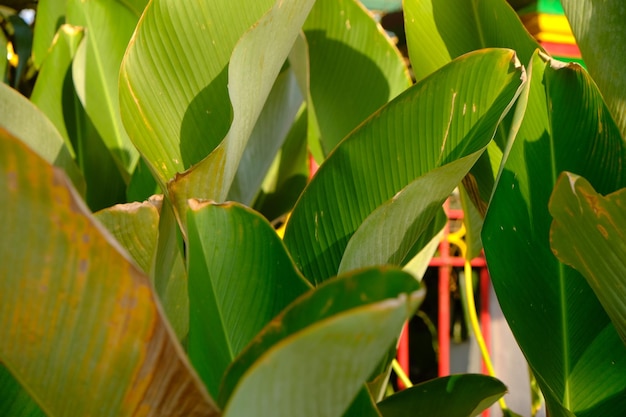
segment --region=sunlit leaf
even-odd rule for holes
[[[63,24],[59,29],[52,43],[47,46],[48,63],[40,69],[39,73],[30,98],[33,103],[45,114],[55,126],[63,138],[72,156],[76,159],[76,154],[69,131],[74,133],[78,124],[76,121],[77,117],[72,118],[70,114],[79,112],[71,112],[70,109],[75,109],[82,106],[74,92],[74,87],[71,78],[70,66],[79,44],[83,38],[84,32],[83,28]],[[78,142],[74,136],[74,143]]]
[[[310,288],[307,281],[297,271],[278,236],[269,223],[258,214],[243,206],[233,203],[219,205],[191,200],[188,215],[188,251],[189,291],[191,315],[188,349],[191,360],[211,393],[216,397],[223,374],[230,363],[257,334],[261,329],[291,302]]]
[[[540,47],[524,27],[518,16],[505,0],[425,0],[415,1],[404,1],[404,15],[409,53],[415,77],[420,80],[446,64],[451,60],[468,52],[483,48],[492,47],[510,48],[516,51],[522,64],[526,65],[535,49]]]
[[[95,216],[107,229],[128,252],[136,263],[146,274],[150,274],[154,260],[158,236],[159,214],[161,203],[160,198],[142,203],[132,203],[116,205],[95,213]]]
[[[626,345],[626,191],[622,189],[605,197],[599,195],[585,179],[573,174],[562,174],[555,187],[550,202],[550,212],[554,219],[550,235],[553,252],[563,262],[574,267],[585,277],[615,326]]]
[[[491,277],[502,310],[542,390],[550,416],[590,416],[619,414],[626,406],[626,350],[605,312],[583,277],[572,269],[558,262],[550,249],[549,232],[552,219],[548,211],[548,202],[559,173],[566,170],[585,176],[600,192],[607,193],[626,186],[626,147],[597,89],[585,71],[576,64],[563,64],[536,53],[530,66],[527,105],[516,108],[523,114],[522,124],[511,148],[505,155],[506,160],[485,220],[482,237]]]
[[[7,54],[0,54],[0,82],[7,83],[8,65],[9,65],[7,57]],[[8,47],[8,41],[5,35],[0,30],[0,50],[5,51]]]
[[[95,216],[130,254],[134,260],[150,278],[165,312],[169,322],[180,340],[185,340],[189,327],[189,304],[187,290],[187,276],[182,256],[178,244],[177,225],[171,209],[167,202],[163,203],[163,196],[152,196],[148,201],[119,204],[97,212]]]
[[[309,123],[318,125],[323,149],[326,155],[349,133],[372,113],[406,89],[411,83],[406,66],[399,52],[392,44],[388,36],[365,9],[356,0],[317,0],[303,28],[307,40],[310,77]]]
[[[424,292],[413,277],[401,271],[385,269],[372,269],[350,274],[328,281],[296,300],[266,327],[242,353],[229,369],[224,379],[220,394],[220,403],[224,405],[224,416],[272,415],[277,416],[340,416],[346,411],[399,333],[403,323],[414,311],[423,298]]]
[[[86,200],[90,208],[95,211],[124,201],[125,184],[115,161],[85,111],[76,93],[71,71],[72,62],[84,32],[82,28],[65,24],[60,27],[49,50],[45,63],[41,68],[31,96],[31,101],[38,106],[56,127],[73,155],[85,178],[87,188]]]
[[[67,0],[39,0],[37,5],[36,16],[36,24],[33,31],[33,47],[32,54],[33,64],[38,68],[40,68],[49,51],[54,37],[61,25],[65,23],[65,15]]]
[[[389,264],[402,265],[418,237],[422,236],[431,224],[434,217],[441,210],[441,206],[482,154],[485,148],[438,168],[432,170],[413,181],[371,213],[360,225],[348,242],[339,266],[339,273],[362,267]],[[433,230],[423,244],[427,244],[438,231]],[[398,240],[398,234],[404,237]]]
[[[183,223],[187,198],[194,197],[222,201],[226,198],[255,124],[262,110],[276,78],[288,55],[306,17],[314,2],[313,0],[282,0],[277,2],[262,16],[258,22],[241,37],[233,51],[228,67],[228,90],[233,109],[233,122],[224,139],[210,155],[193,168],[180,175],[167,186]],[[266,47],[271,44],[271,48]]]
[[[484,50],[464,56],[407,91],[376,113],[342,142],[324,163],[303,194],[295,208],[286,230],[285,242],[298,265],[309,280],[319,282],[336,274],[350,239],[368,216],[409,184],[430,171],[481,150],[489,143],[502,116],[510,105],[522,83],[523,71],[516,62],[513,51],[508,50]],[[388,233],[394,247],[403,240],[414,241],[419,237],[403,230],[393,230]],[[428,189],[423,197],[434,192]]]
[[[138,158],[138,153],[127,134],[122,124],[118,94],[119,74],[121,62],[126,48],[137,23],[139,16],[117,0],[68,0],[67,13],[67,23],[86,28],[85,37],[77,51],[73,63],[73,79],[78,97],[106,146],[116,162],[123,178],[127,183]]]
[[[146,276],[119,252],[117,243],[90,214],[61,171],[52,167],[6,131],[1,130],[0,139],[0,219],[0,233],[11,238],[1,240],[0,249],[0,360],[30,393],[49,416],[74,415],[125,416],[138,415],[218,415],[218,411],[191,367],[163,316]]]
[[[562,0],[562,5],[570,24],[586,66],[602,94],[623,137],[626,137],[626,76],[623,71],[626,64],[626,27],[623,23],[626,18],[626,10],[622,1],[618,0],[605,0],[600,3],[588,0]]]
[[[262,182],[278,152],[286,140],[297,114],[303,103],[303,99],[292,70],[288,69],[280,74],[277,79],[249,139],[248,144],[241,158],[239,167],[228,196],[229,200],[240,202],[247,205],[251,205],[254,199],[258,195]]]
[[[85,193],[85,181],[63,139],[55,127],[45,115],[31,102],[15,90],[4,84],[0,84],[0,126],[7,131],[23,140],[29,147],[48,162],[63,169],[72,180],[75,186],[81,193]]]
[[[529,34],[515,12],[505,0],[420,0],[422,1],[405,1],[404,16],[408,50],[415,76],[419,80],[446,64],[452,59],[474,50],[491,47],[503,47],[515,50],[522,65],[526,65],[534,51],[541,47]],[[502,149],[506,147],[511,128],[517,126],[507,117],[499,127],[492,143],[463,182],[463,188],[467,191],[460,194],[466,208],[473,204],[481,216],[465,217],[464,221],[468,231],[466,238],[472,250],[467,253],[470,258],[477,255],[482,248],[477,234],[482,226],[482,221],[495,184],[495,178],[501,162]],[[494,158],[498,153],[500,158]]]

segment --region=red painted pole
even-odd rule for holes
[[[439,353],[439,359],[438,370],[439,376],[444,376],[449,375],[450,371],[450,292],[449,288],[450,284],[450,273],[451,269],[449,256],[450,252],[450,246],[447,237],[449,233],[449,223],[445,224],[443,238],[439,246],[440,256],[442,264],[439,268],[438,303],[438,331]],[[444,204],[444,208],[448,213],[449,204],[447,200]]]
[[[397,353],[397,359],[398,363],[407,376],[409,376],[409,345],[408,324],[409,323],[405,322],[400,337]],[[402,382],[400,378],[398,378],[398,386],[400,390],[407,388]]]

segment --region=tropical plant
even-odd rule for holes
[[[460,375],[437,379],[387,397],[385,387],[400,328],[420,304],[426,290],[419,282],[445,219],[440,205],[462,183],[471,258],[484,248],[499,302],[539,384],[551,416],[619,415],[626,405],[623,299],[609,289],[620,287],[621,246],[610,259],[577,261],[587,249],[591,229],[605,239],[620,240],[621,193],[606,197],[610,219],[587,217],[586,228],[571,229],[576,196],[603,203],[579,210],[589,214],[606,203],[572,174],[556,184],[563,170],[583,176],[603,195],[626,186],[620,83],[602,73],[616,56],[590,54],[589,71],[598,71],[607,105],[591,77],[581,67],[552,60],[526,32],[512,9],[503,0],[404,1],[405,25],[414,86],[403,58],[366,10],[353,0],[178,1],[174,0],[39,0],[33,34],[14,9],[1,6],[2,42],[16,53],[0,62],[6,84],[0,85],[0,231],[3,235],[0,253],[0,415],[159,415],[386,416],[418,415],[475,416],[503,396],[507,388],[492,376]],[[602,17],[593,27],[572,25],[582,45],[596,45],[595,31],[618,26],[618,21]],[[569,15],[581,21],[591,2],[564,2]],[[555,217],[552,246],[561,260],[580,269],[589,281],[554,257],[550,244],[551,212]],[[309,181],[310,158],[322,165]],[[286,221],[283,240],[274,229]],[[606,267],[617,272],[604,279]]]

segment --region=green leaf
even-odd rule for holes
[[[188,257],[190,314],[190,325],[188,349],[190,358],[212,395],[217,396],[221,379],[228,365],[257,334],[261,329],[291,302],[311,287],[295,268],[280,239],[271,226],[263,217],[244,206],[235,203],[217,204],[190,200],[188,215]]]
[[[159,219],[159,236],[155,257],[150,276],[153,280],[154,286],[170,323],[181,341],[187,337],[189,329],[189,313],[188,279],[184,258],[184,243],[171,204],[168,199],[163,199]]]
[[[194,167],[168,184],[170,196],[172,196],[179,213],[183,213],[187,208],[187,198],[194,197],[223,201],[226,197],[233,181],[245,148],[274,82],[290,51],[314,0],[282,0],[275,3],[271,9],[264,14],[258,22],[239,39],[231,57],[228,68],[228,90],[234,113],[233,122],[225,138],[211,154]],[[186,216],[180,215],[183,221]]]
[[[155,179],[144,160],[140,158],[131,177],[130,181],[126,190],[127,202],[137,201],[141,202],[148,199],[153,195],[158,194],[163,194]]]
[[[264,107],[251,134],[246,148],[242,156],[237,173],[228,196],[229,200],[241,202],[246,205],[251,205],[258,193],[264,178],[288,135],[300,108],[304,102],[297,84],[295,76],[291,69],[287,69],[279,75],[268,97]]]
[[[15,379],[8,370],[0,362],[0,394],[0,415],[15,417],[44,417],[46,416],[38,405]]]
[[[623,137],[626,137],[626,77],[623,72],[626,65],[626,27],[623,23],[626,18],[626,10],[622,1],[618,0],[605,0],[601,4],[588,0],[562,0],[562,4],[586,67],[600,90]]]
[[[420,236],[405,258],[402,262],[403,270],[412,274],[417,279],[421,281],[429,266],[430,261],[438,249],[443,237],[443,229],[448,221],[448,217],[442,207],[441,207],[425,230]]]
[[[423,298],[424,291],[412,276],[401,271],[381,268],[360,271],[330,280],[296,300],[267,326],[244,351],[228,370],[221,387],[220,403],[225,404],[224,416],[270,415],[275,416],[341,416],[346,411],[399,333],[403,323],[414,311]]]
[[[416,79],[420,80],[440,68],[451,60],[468,52],[489,47],[498,47],[514,49],[523,65],[527,63],[535,50],[540,47],[526,30],[515,11],[503,0],[426,0],[422,1],[404,1],[404,15],[409,56],[413,65],[413,71]]]
[[[146,276],[118,251],[118,244],[90,214],[61,171],[52,167],[6,131],[0,129],[0,217],[9,221],[0,222],[0,233],[6,237],[0,243],[0,360],[37,401],[47,415],[80,415],[125,416],[166,412],[170,415],[219,415],[216,407],[192,369],[162,314]]]
[[[417,385],[402,391],[387,398],[377,405],[383,417],[398,417],[410,415],[414,417],[427,417],[439,415],[449,417],[473,417],[478,415],[493,404],[506,393],[506,386],[498,380],[489,376],[474,374],[463,374],[438,378]]]
[[[86,200],[90,208],[95,211],[123,201],[126,186],[116,164],[84,109],[76,93],[71,71],[71,64],[79,44],[83,37],[83,29],[65,24],[60,27],[43,66],[40,71],[31,96],[31,101],[41,109],[55,126],[63,137],[68,148],[75,157],[87,183]]]
[[[86,111],[97,130],[108,150],[112,155],[124,180],[128,182],[139,155],[127,134],[122,123],[118,95],[119,73],[123,56],[139,17],[123,4],[115,0],[68,0],[67,19],[68,23],[86,28],[85,36],[76,53],[73,63],[73,79],[77,94]]]
[[[583,274],[615,326],[623,341],[626,345],[626,237],[624,227],[626,223],[626,190],[622,189],[605,197],[599,195],[585,179],[571,173],[564,173],[559,178],[552,194],[549,207],[553,220],[550,231],[551,247],[556,256],[564,263],[570,265]]]
[[[241,36],[271,4],[271,0],[252,2],[245,7],[235,7],[231,1],[215,1],[181,2],[177,0],[153,0],[146,8],[123,60],[120,76],[120,103],[124,125],[137,148],[155,174],[161,189],[178,172],[182,172],[208,155],[220,142],[228,130],[232,119],[227,87],[227,68],[229,59],[236,42]]]
[[[4,129],[20,139],[41,157],[50,163],[63,169],[82,195],[85,191],[85,181],[80,171],[75,163],[69,150],[56,128],[44,114],[27,99],[15,90],[4,84],[0,84],[0,125]]]
[[[411,88],[377,112],[342,142],[320,168],[294,209],[286,231],[285,242],[297,264],[309,280],[317,283],[336,274],[350,239],[368,216],[413,181],[431,171],[482,149],[489,143],[501,118],[515,97],[524,76],[511,50],[485,50],[469,54],[448,65],[419,84]],[[398,241],[417,238],[394,230],[388,234],[394,247]]]
[[[624,143],[598,91],[585,71],[577,64],[564,64],[536,54],[529,67],[529,77],[527,106],[517,106],[524,117],[515,141],[505,155],[506,159],[485,220],[482,238],[493,284],[504,314],[543,392],[550,416],[590,416],[619,414],[626,406],[626,350],[612,324],[583,277],[572,269],[558,262],[551,251],[549,241],[551,217],[548,211],[548,202],[559,173],[566,170],[586,176],[600,192],[607,193],[626,186],[626,151]]]
[[[382,417],[378,410],[375,403],[370,394],[367,387],[363,387],[359,392],[352,403],[349,407],[347,411],[343,415],[343,417]]]
[[[417,239],[424,234],[444,202],[479,158],[486,146],[482,149],[443,166],[432,170],[413,181],[376,209],[364,220],[349,240],[339,266],[339,273],[368,266],[390,264],[401,265],[413,247]],[[428,240],[424,244],[431,240],[434,234],[430,233]]]
[[[365,9],[356,0],[317,0],[303,28],[308,45],[310,84],[309,116],[316,116],[309,119],[309,123],[317,123],[324,153],[328,154],[341,140],[372,113],[410,86],[411,82],[407,69],[402,57],[382,29]]]
[[[361,3],[366,7],[371,10],[381,11],[386,12],[392,12],[400,10],[402,7],[402,0],[362,0]]]
[[[187,335],[189,327],[189,302],[187,292],[187,277],[182,256],[178,246],[177,224],[171,209],[167,202],[163,206],[163,196],[153,196],[147,201],[140,203],[119,204],[95,213],[96,217],[128,252],[136,263],[150,278],[165,312],[169,322],[180,340],[184,340]]]
[[[33,40],[32,59],[36,68],[41,68],[42,64],[48,53],[58,29],[65,23],[65,15],[67,0],[39,0],[36,13],[36,22],[33,32]]]
[[[309,168],[307,140],[307,116],[306,107],[303,107],[296,119],[288,135],[280,152],[263,182],[261,191],[254,203],[253,207],[267,218],[273,221],[290,212],[307,183],[309,176]]]
[[[74,56],[84,34],[83,28],[63,24],[55,35],[53,42],[47,48],[47,64],[41,67],[30,98],[33,103],[50,119],[64,139],[72,157],[77,158],[72,139],[77,143],[74,132],[78,123],[76,114],[78,108],[83,109],[75,93],[69,70]],[[69,136],[72,131],[72,138]]]
[[[8,64],[7,54],[0,53],[0,82],[3,83],[8,84],[7,76],[8,74],[8,68],[9,62]],[[8,46],[8,41],[3,31],[0,31],[0,51],[6,51]]]
[[[527,32],[515,11],[503,0],[424,0],[424,1],[406,1],[404,12],[408,50],[416,79],[420,80],[453,59],[468,52],[482,48],[503,47],[515,50],[522,64],[526,65],[534,51],[541,46]],[[467,190],[469,196],[483,218],[495,184],[495,175],[501,163],[501,158],[494,159],[494,150],[505,148],[510,132],[516,125],[507,116],[501,124],[487,153],[483,154],[468,176],[463,180],[463,185]],[[470,231],[480,230],[482,223],[480,217],[471,225],[469,216],[465,221]],[[476,253],[475,248],[481,244],[474,234],[467,235],[472,249],[470,255]],[[488,164],[494,168],[488,169]]]
[[[231,1],[180,2],[171,0],[156,0],[148,6],[126,55],[122,68],[120,96],[126,126],[136,145],[147,161],[162,187],[176,174],[203,160],[172,186],[169,192],[176,197],[178,210],[185,211],[187,197],[201,197],[222,200],[226,197],[252,129],[299,29],[310,7],[312,1],[302,2],[291,1],[276,3],[269,0],[243,3],[238,6]],[[177,57],[165,62],[157,57]],[[154,147],[155,139],[161,146]],[[198,51],[193,54],[180,51]]]
[[[118,0],[122,3],[135,14],[139,17],[141,16],[144,10],[149,2],[149,0]]]
[[[159,212],[161,208],[162,199],[155,199],[141,203],[131,203],[113,206],[95,213],[96,217],[128,252],[140,268],[147,274],[151,272],[157,245],[159,220]]]

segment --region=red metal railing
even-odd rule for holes
[[[465,261],[462,257],[451,255],[451,245],[447,238],[450,232],[450,221],[463,219],[463,211],[458,209],[451,209],[448,200],[443,207],[449,220],[444,229],[444,234],[439,246],[439,254],[431,259],[429,266],[438,268],[438,341],[439,349],[438,372],[439,376],[445,376],[450,374],[450,276],[453,267],[464,267]],[[471,261],[471,267],[479,269],[480,307],[479,315],[482,332],[488,349],[490,349],[491,334],[489,305],[490,285],[489,275],[484,257],[480,256]],[[410,363],[408,327],[405,323],[398,347],[397,361],[408,376]],[[488,374],[485,364],[481,360],[481,372]],[[489,417],[489,409],[483,412],[483,417]],[[404,384],[398,379],[398,386],[403,390]]]

